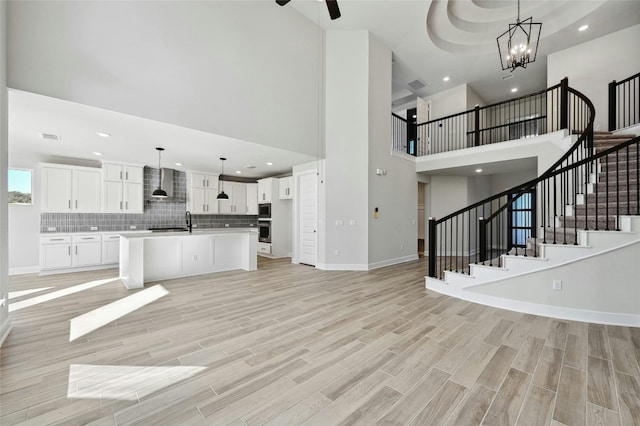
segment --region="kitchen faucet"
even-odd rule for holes
[[[192,233],[192,216],[190,211],[186,211],[186,222],[189,233]]]

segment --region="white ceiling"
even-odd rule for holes
[[[278,175],[290,172],[293,165],[315,161],[316,157],[252,143],[169,124],[17,90],[9,90],[9,154],[32,156],[36,152],[38,161],[63,161],[75,163],[86,163],[86,159],[94,161],[112,161],[142,164],[158,168],[158,156],[155,147],[162,147],[166,149],[162,154],[162,166],[179,170],[196,170],[219,173],[221,168],[219,157],[226,157],[224,175],[234,175],[238,177],[253,178]],[[60,141],[44,140],[40,133],[60,135]],[[106,139],[100,136],[96,132],[106,132],[112,135]],[[101,152],[103,156],[96,156],[92,152]],[[255,169],[247,169],[246,165],[254,165]],[[214,157],[201,153],[216,153]]]
[[[517,0],[337,0],[343,16],[331,22],[323,2],[299,0],[292,0],[289,4],[313,21],[328,29],[337,30],[367,29],[393,51],[393,101],[410,96],[425,97],[466,82],[487,104],[546,88],[546,55],[640,23],[640,0],[522,0],[520,18],[533,17],[533,22],[543,23],[537,60],[525,69],[518,69],[512,73],[501,70],[496,39],[502,33],[508,29],[508,25],[515,22],[517,13]],[[419,78],[428,86],[415,92],[406,84]],[[585,32],[579,32],[578,28],[585,23],[590,26]],[[518,87],[517,95],[510,93],[512,87]],[[441,79],[450,75],[450,80],[446,83]],[[503,77],[511,74],[512,78],[503,81]]]
[[[543,24],[538,59],[525,70],[517,69],[509,80],[502,79],[510,72],[501,70],[495,40],[515,19],[517,2],[513,0],[339,0],[342,18],[330,22],[324,3],[313,0],[293,0],[285,7],[292,8],[328,30],[368,30],[393,51],[393,100],[427,96],[466,82],[487,103],[516,96],[509,91],[516,86],[520,95],[546,88],[546,58],[549,54],[609,33],[640,23],[640,0],[521,0],[521,19],[531,16]],[[184,170],[199,170],[219,172],[221,155],[227,157],[224,174],[234,174],[237,169],[243,173],[237,176],[254,178],[288,173],[293,165],[314,161],[316,157],[238,140],[186,128],[20,91],[12,90],[9,95],[9,143],[10,155],[38,153],[40,162],[58,159],[125,161],[157,167],[156,145],[164,147],[163,166]],[[62,139],[57,142],[46,141],[39,136],[41,132],[59,134]],[[427,85],[423,89],[412,91],[407,83],[419,79]],[[95,134],[100,130],[113,135],[105,139]],[[582,32],[576,30],[581,24],[589,24],[589,30]],[[451,79],[446,83],[441,80],[446,74]],[[93,151],[104,153],[101,157],[93,156]],[[254,170],[245,169],[246,165],[256,165]],[[266,166],[267,161],[274,162],[273,166]],[[203,152],[216,154],[204,157]]]

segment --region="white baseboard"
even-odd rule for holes
[[[368,271],[368,264],[333,264],[317,263],[316,266],[317,269],[326,270],[354,271]]]
[[[10,319],[7,315],[7,317],[0,327],[0,348],[8,336],[12,328],[11,321],[10,323]]]
[[[434,279],[431,285],[427,286],[427,277],[425,277],[425,288],[436,292],[472,302],[507,310],[536,315],[561,319],[602,324],[632,327],[640,327],[640,314],[632,314],[586,310],[552,305],[540,304],[509,299],[478,293],[471,291],[459,290],[457,291],[444,283],[440,284],[436,284]]]
[[[418,253],[417,254],[409,255],[397,258],[371,263],[369,265],[369,270],[393,265],[407,262],[412,261],[419,259]]]
[[[323,270],[357,271],[365,271],[412,261],[419,259],[418,254],[410,255],[367,264],[335,264],[317,263],[316,268]]]
[[[40,270],[40,274],[41,276],[58,274],[78,272],[82,272],[95,270],[110,269],[115,269],[119,268],[119,264],[108,264],[106,265],[98,265],[83,267],[77,267],[58,269],[44,270]]]
[[[9,268],[8,273],[9,276],[18,275],[37,273],[41,272],[39,266],[31,266],[29,267],[21,267]]]

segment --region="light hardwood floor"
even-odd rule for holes
[[[1,350],[1,424],[87,424],[102,425],[125,424],[336,425],[340,424],[387,425],[474,425],[478,424],[567,425],[640,425],[640,329],[573,322],[517,313],[470,303],[424,290],[425,259],[367,272],[320,271],[310,267],[260,258],[258,271],[224,273],[153,283],[165,286],[169,294],[69,343],[70,319],[133,294],[116,281],[11,312],[13,329]],[[117,276],[116,269],[42,277],[31,275],[10,278],[10,291],[55,287],[15,299],[13,303],[99,279]],[[183,375],[188,367],[198,371]]]

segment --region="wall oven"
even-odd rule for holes
[[[259,221],[258,224],[259,242],[267,243],[271,243],[271,221]]]
[[[261,219],[270,219],[271,217],[271,203],[262,203],[258,205],[258,218]]]

